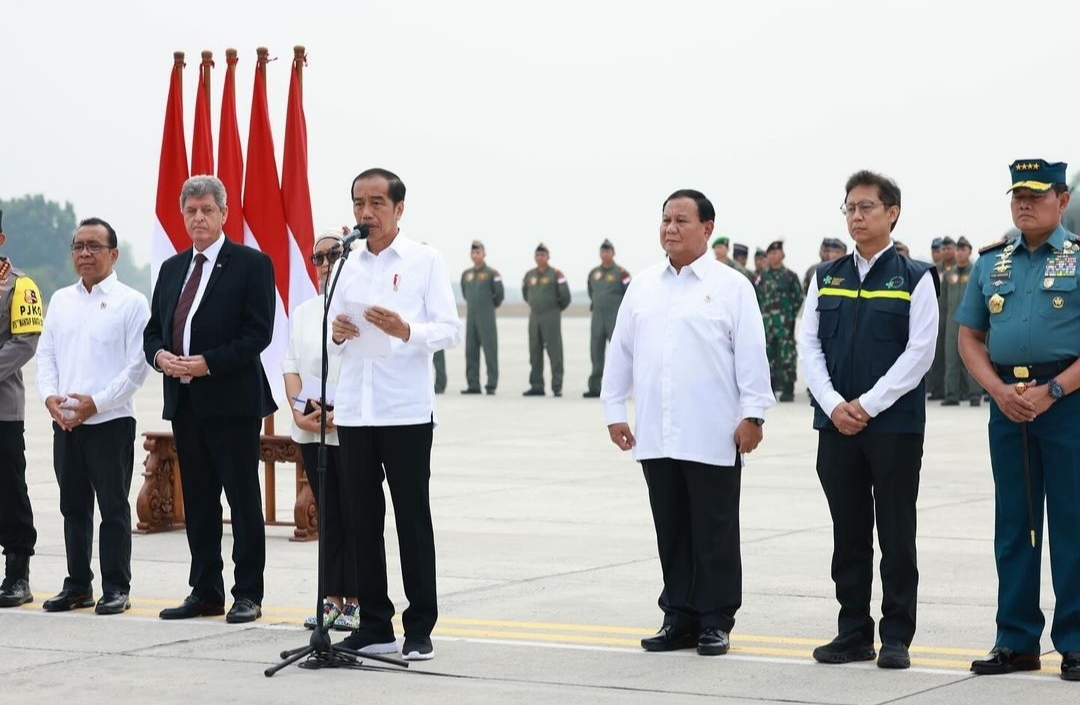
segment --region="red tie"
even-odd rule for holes
[[[179,355],[184,355],[183,344],[184,332],[188,317],[198,289],[201,278],[203,265],[208,258],[201,253],[197,253],[194,258],[195,266],[184,287],[175,310],[172,325],[172,353]]]

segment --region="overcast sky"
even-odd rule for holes
[[[185,113],[190,140],[200,50],[212,49],[217,61],[212,90],[213,125],[217,129],[226,46],[238,48],[237,99],[242,141],[246,142],[256,46],[266,45],[279,60],[268,68],[269,101],[280,165],[292,45],[306,45],[305,104],[309,131],[310,181],[316,229],[353,222],[348,187],[355,173],[374,165],[397,171],[409,188],[402,232],[441,248],[455,273],[468,266],[468,242],[477,237],[487,244],[489,262],[515,284],[531,265],[534,247],[542,240],[576,288],[583,285],[604,237],[615,242],[618,262],[635,272],[661,258],[657,234],[662,200],[678,187],[702,189],[717,207],[717,231],[754,247],[785,238],[789,265],[801,273],[815,258],[822,236],[847,236],[839,208],[847,175],[864,167],[894,176],[903,190],[903,210],[895,235],[926,256],[932,236],[965,235],[977,245],[994,240],[1009,227],[1007,165],[1017,157],[1071,161],[1070,176],[1080,167],[1080,1],[1049,0],[1040,3],[807,1],[739,2],[672,0],[634,3],[550,0],[544,2],[365,0],[361,2],[98,2],[4,0],[0,51],[0,198],[36,193],[111,221],[141,263],[149,258],[161,133],[173,50],[186,51]]]

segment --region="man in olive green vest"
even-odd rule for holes
[[[498,383],[498,364],[496,310],[504,301],[504,287],[500,273],[485,263],[486,252],[482,242],[475,240],[471,243],[470,254],[473,266],[463,272],[461,279],[461,291],[466,304],[466,341],[465,348],[467,388],[461,394],[480,394],[480,352],[482,347],[487,371],[486,394],[494,394]]]
[[[615,251],[611,242],[606,238],[600,246],[601,264],[590,271],[587,282],[587,289],[590,300],[591,321],[590,334],[590,348],[592,364],[592,372],[588,380],[588,390],[582,395],[587,398],[596,398],[600,396],[605,357],[606,347],[612,336],[618,311],[631,278],[630,273],[614,262]]]
[[[552,374],[552,390],[555,397],[561,396],[563,377],[563,350],[561,334],[561,312],[569,306],[571,297],[565,274],[549,266],[549,249],[541,242],[535,250],[536,267],[527,272],[523,281],[523,297],[529,306],[530,387],[523,396],[541,396],[545,395],[543,373],[543,350],[547,348]]]

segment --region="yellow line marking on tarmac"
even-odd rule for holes
[[[590,646],[601,646],[633,649],[640,648],[640,639],[652,633],[649,628],[602,625],[588,625],[567,623],[451,617],[441,617],[434,633],[442,637]],[[732,654],[802,659],[811,659],[811,647],[824,643],[826,639],[744,634],[735,632],[731,650]],[[984,655],[982,650],[947,647],[915,645],[911,649],[913,665],[941,668],[968,670],[971,659]],[[302,619],[312,610],[292,605],[274,605],[263,608],[262,624],[267,625],[275,623],[300,628]],[[139,597],[128,614],[142,617],[156,617],[160,607],[178,605],[180,600]],[[205,621],[224,621],[224,616],[198,618]],[[26,610],[40,609],[40,605],[31,603],[20,607]],[[395,617],[395,626],[400,630],[400,617]],[[78,611],[92,614],[92,608]]]

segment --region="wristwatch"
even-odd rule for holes
[[[764,422],[764,418],[752,417],[748,417],[744,420],[746,420],[757,426],[763,426]]]
[[[1052,379],[1047,382],[1047,389],[1050,397],[1056,400],[1060,399],[1065,396],[1065,392],[1062,386],[1054,379]]]

